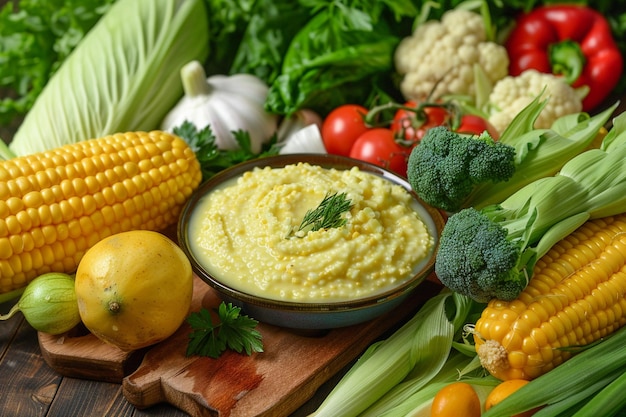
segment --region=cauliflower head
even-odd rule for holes
[[[547,99],[546,105],[535,122],[534,127],[538,129],[545,129],[550,128],[553,122],[560,117],[582,111],[582,100],[574,88],[561,78],[552,74],[539,72],[530,68],[518,76],[507,76],[496,83],[489,97],[490,114],[488,119],[500,133],[510,124],[514,117],[537,97],[543,94]]]
[[[483,18],[478,14],[464,9],[453,9],[446,12],[441,19],[428,21],[417,27],[413,34],[401,40],[394,54],[394,61],[397,72],[402,76],[400,89],[406,100],[420,100],[431,95],[437,97],[447,94],[475,95],[474,74],[474,65],[480,65],[493,84],[508,75],[509,58],[506,49],[501,45],[487,40]]]

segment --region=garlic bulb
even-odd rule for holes
[[[209,124],[216,139],[217,147],[224,150],[235,150],[240,147],[232,133],[239,130],[248,131],[251,141],[251,150],[256,153],[261,152],[262,144],[268,142],[277,130],[278,116],[265,112],[264,105],[269,88],[260,78],[250,74],[220,75],[215,75],[208,77],[199,61],[192,61],[181,68],[181,77],[185,94],[166,116],[162,122],[161,129],[170,132],[187,121],[193,123],[199,131]]]

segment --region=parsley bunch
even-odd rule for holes
[[[217,358],[228,348],[239,353],[245,351],[248,356],[255,352],[263,352],[262,338],[256,327],[259,322],[245,315],[241,315],[241,308],[222,302],[216,310],[219,320],[214,323],[210,310],[203,308],[197,312],[191,314],[187,320],[192,328],[186,354],[188,356],[196,355]]]

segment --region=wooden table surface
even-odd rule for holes
[[[189,415],[168,404],[159,404],[143,410],[137,409],[124,398],[121,384],[110,383],[64,377],[49,367],[42,357],[38,342],[37,333],[24,319],[21,313],[0,324],[0,379],[2,383],[0,398],[0,417],[140,417],[144,416],[173,417],[185,417]],[[314,397],[297,410],[291,417],[304,417],[313,412],[348,367],[320,387]],[[5,314],[14,302],[0,303],[0,313]]]

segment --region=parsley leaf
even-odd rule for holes
[[[262,338],[256,327],[259,322],[241,313],[241,308],[222,302],[216,310],[219,320],[214,322],[210,310],[203,308],[190,315],[187,320],[192,328],[186,354],[188,356],[196,355],[217,358],[228,348],[239,353],[245,352],[248,356],[255,352],[263,352]]]
[[[210,125],[208,125],[199,131],[192,122],[186,121],[179,126],[173,129],[173,133],[184,139],[195,153],[197,158],[200,163],[204,181],[221,171],[229,167],[252,159],[278,154],[279,147],[275,146],[277,139],[276,135],[267,143],[263,145],[261,152],[257,154],[252,151],[249,133],[242,130],[233,132],[236,140],[239,146],[238,150],[219,150],[216,144],[216,139]]]

